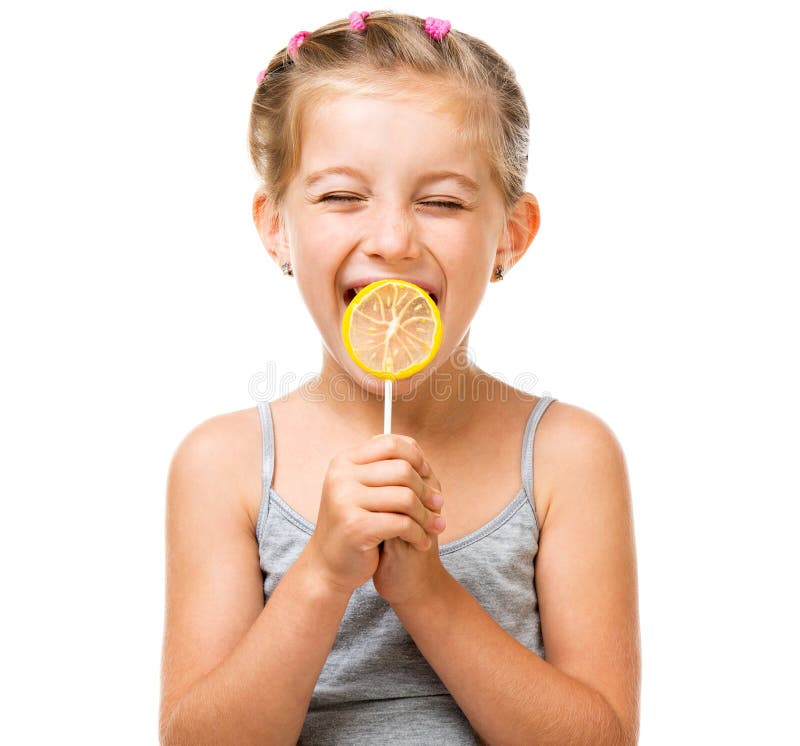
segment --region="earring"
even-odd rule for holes
[[[504,271],[502,266],[498,265],[495,269],[495,271],[494,276],[496,280],[501,280],[504,278],[503,271]]]
[[[281,265],[281,268],[284,275],[294,276],[293,275],[293,271],[290,262],[286,262]]]

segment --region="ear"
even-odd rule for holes
[[[252,215],[258,233],[265,248],[271,257],[279,266],[285,262],[290,261],[290,255],[288,243],[285,238],[280,212],[270,198],[261,190],[257,190],[254,196],[252,208]]]
[[[538,232],[540,221],[540,215],[538,201],[533,194],[525,192],[517,200],[506,223],[503,243],[498,249],[496,257],[495,266],[502,266],[506,272],[519,261],[527,250]],[[496,281],[493,274],[492,281]]]

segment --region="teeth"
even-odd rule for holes
[[[351,288],[349,292],[354,296],[362,290],[365,286],[359,286]],[[426,290],[425,292],[431,297],[432,297],[438,306],[438,298],[435,294],[431,292]]]

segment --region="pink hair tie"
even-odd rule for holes
[[[349,14],[350,29],[356,31],[364,31],[366,28],[365,20],[371,14],[368,12],[361,12],[355,11]]]
[[[446,20],[429,17],[425,19],[425,25],[424,30],[434,39],[438,41],[442,39],[447,34],[451,28],[451,23]]]
[[[259,84],[262,82],[266,75],[267,70],[266,69],[259,71],[257,78],[257,84]]]
[[[306,31],[301,31],[294,35],[290,40],[287,46],[288,53],[292,60],[296,60],[297,56],[297,51],[302,44],[306,37],[310,36],[310,32]]]

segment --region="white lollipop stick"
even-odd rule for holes
[[[384,398],[384,434],[391,433],[392,394],[392,379],[385,379]]]

